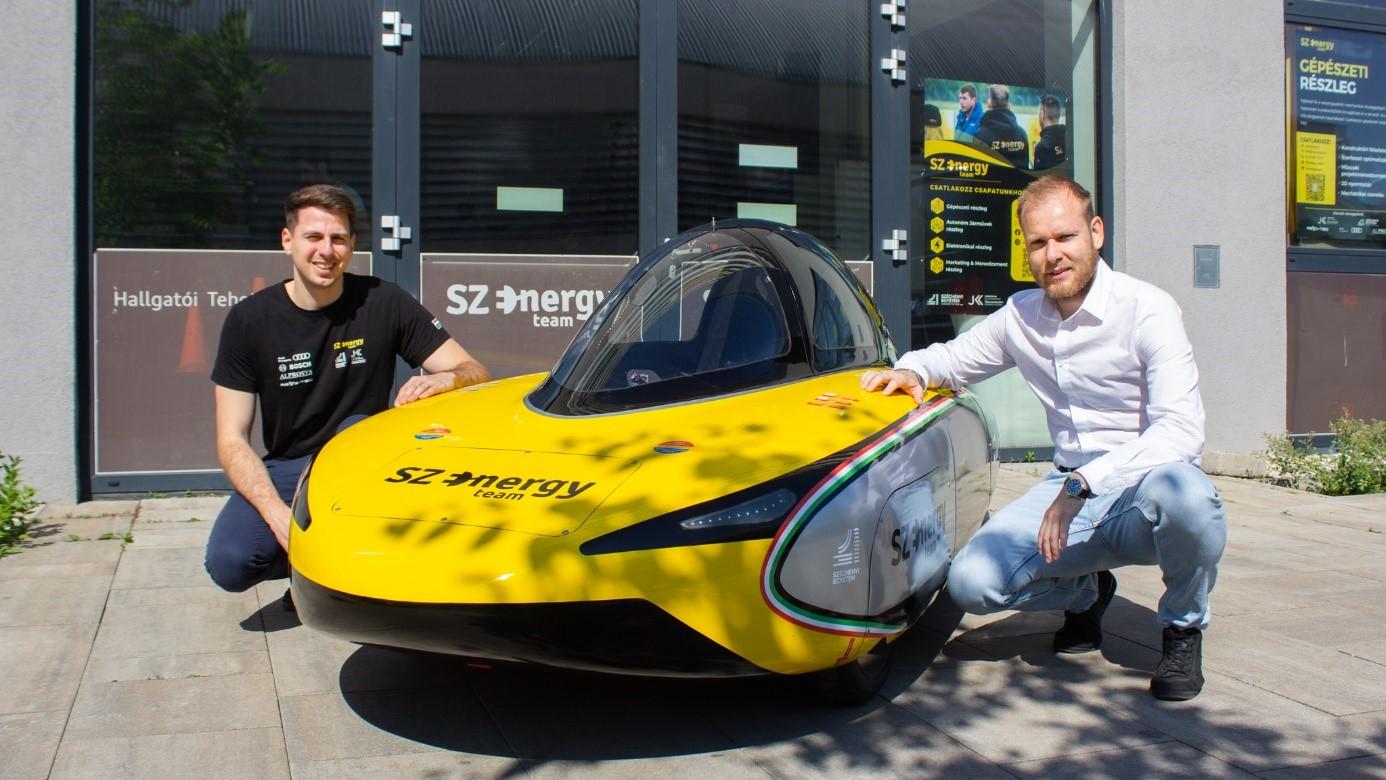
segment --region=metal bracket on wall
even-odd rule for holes
[[[383,11],[382,16],[382,24],[385,31],[381,37],[381,44],[384,49],[402,50],[404,39],[412,37],[412,24],[403,22],[401,13],[397,11]]]
[[[403,241],[411,241],[412,231],[411,227],[401,225],[401,218],[397,215],[381,215],[381,228],[389,233],[381,238],[380,249],[386,252],[399,252]]]
[[[893,85],[897,86],[905,82],[907,78],[905,66],[907,54],[903,49],[896,48],[891,50],[890,56],[881,59],[881,68],[883,72],[889,74]]]
[[[892,2],[883,3],[880,7],[881,16],[889,21],[893,29],[897,30],[904,29],[906,25],[906,0],[895,0]]]
[[[893,229],[890,238],[882,239],[882,249],[891,259],[896,267],[906,264],[908,257],[907,246],[908,231],[904,229]]]

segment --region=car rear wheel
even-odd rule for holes
[[[879,692],[890,671],[895,645],[882,639],[873,649],[849,663],[811,674],[812,681],[825,701],[836,706],[850,706],[866,702]]]

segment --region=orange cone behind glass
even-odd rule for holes
[[[178,371],[182,373],[207,373],[209,369],[203,337],[203,329],[199,307],[195,305],[188,308]]]

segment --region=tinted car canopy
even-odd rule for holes
[[[536,410],[567,416],[617,412],[702,399],[773,385],[827,372],[868,366],[895,358],[880,316],[859,282],[825,246],[804,232],[778,224],[751,219],[710,224],[685,232],[639,262],[580,331],[548,377],[527,399]]]

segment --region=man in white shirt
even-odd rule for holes
[[[1108,268],[1098,255],[1104,241],[1103,222],[1093,214],[1090,193],[1070,180],[1044,176],[1027,187],[1017,204],[1031,269],[1041,289],[1016,293],[1003,307],[954,340],[905,354],[891,370],[866,371],[860,383],[864,389],[908,393],[921,402],[926,387],[960,388],[1015,366],[1043,404],[1055,449],[1055,469],[1020,499],[997,511],[957,555],[949,572],[948,589],[955,602],[968,612],[1065,609],[1065,624],[1053,637],[1056,652],[1091,652],[1101,647],[1101,619],[1117,588],[1110,569],[1129,564],[1160,565],[1166,587],[1157,614],[1163,629],[1163,656],[1152,677],[1151,694],[1163,700],[1187,700],[1202,691],[1201,640],[1209,619],[1208,599],[1226,539],[1225,519],[1219,495],[1200,468],[1204,418],[1196,368],[1177,304],[1161,289]]]

